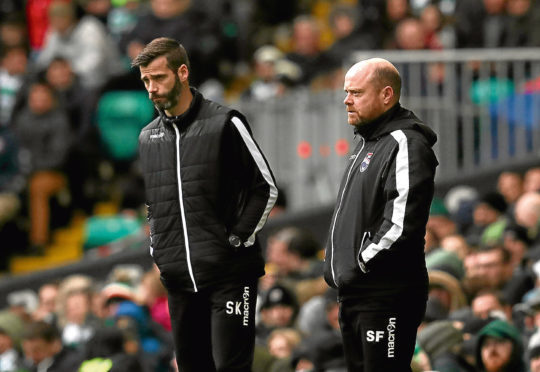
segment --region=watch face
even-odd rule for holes
[[[240,241],[239,237],[235,236],[230,236],[229,239],[230,244],[235,247],[239,247],[241,245],[241,241]]]

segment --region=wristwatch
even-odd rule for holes
[[[241,239],[237,236],[233,234],[231,234],[228,239],[229,240],[229,244],[235,248],[239,248],[240,247],[242,243]]]

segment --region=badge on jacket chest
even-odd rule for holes
[[[373,154],[374,153],[371,152],[367,153],[360,166],[360,172],[364,172],[368,167],[370,162],[373,155]]]

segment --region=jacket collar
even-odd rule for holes
[[[194,121],[199,111],[203,97],[199,91],[192,87],[190,87],[191,93],[193,94],[193,98],[191,103],[189,107],[185,112],[180,115],[170,117],[165,114],[162,110],[158,110],[160,116],[164,123],[171,125],[175,124],[180,127],[189,124]]]
[[[404,108],[398,103],[373,121],[363,125],[355,127],[355,134],[359,134],[366,140],[378,139],[396,130],[414,130],[422,135],[430,146],[432,146],[437,142],[437,137],[434,131],[429,127],[423,124],[421,120],[411,111]]]

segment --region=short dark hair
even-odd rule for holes
[[[137,57],[132,61],[131,66],[134,67],[146,67],[157,58],[165,55],[167,60],[167,65],[171,70],[176,72],[181,65],[185,64],[190,71],[190,65],[188,56],[186,51],[182,44],[175,40],[170,38],[160,37],[162,38],[157,38],[148,43]]]
[[[54,325],[48,323],[44,321],[36,321],[27,325],[22,335],[24,340],[33,340],[40,339],[45,341],[48,343],[61,339],[60,330]]]
[[[401,91],[401,77],[398,72],[392,68],[385,66],[378,66],[374,69],[373,76],[374,81],[382,88],[386,86],[390,86],[393,90],[395,96],[399,99]]]

